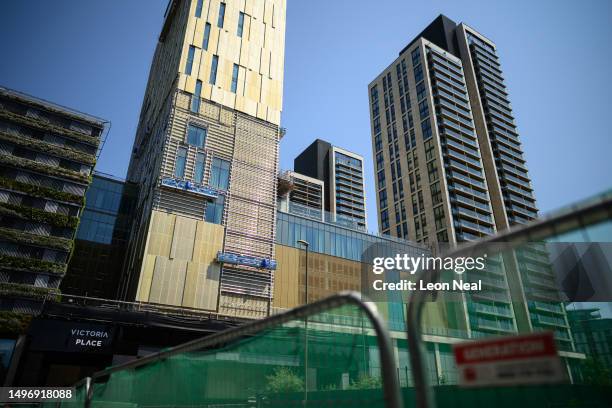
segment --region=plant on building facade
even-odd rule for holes
[[[22,270],[30,272],[47,272],[62,275],[66,273],[66,264],[47,261],[37,259],[16,257],[0,254],[0,264],[3,268],[15,270]]]
[[[5,334],[23,334],[26,332],[33,317],[32,315],[23,313],[7,311],[0,311],[0,333]]]
[[[25,125],[35,127],[35,128],[61,134],[75,140],[84,142],[96,146],[97,146],[100,140],[96,137],[87,135],[49,123],[39,119],[30,117],[26,117],[7,111],[0,111],[0,118],[8,119],[10,121]]]
[[[30,138],[26,136],[18,136],[9,134],[4,132],[0,132],[0,140],[4,140],[16,145],[38,151],[51,155],[72,160],[91,165],[95,165],[95,156],[81,152],[71,148],[65,147],[60,147],[51,143],[35,139]]]
[[[53,176],[69,178],[70,179],[85,183],[90,183],[90,176],[79,172],[49,165],[41,163],[31,160],[13,156],[2,155],[0,158],[0,163],[18,168],[22,168],[33,171]]]
[[[26,220],[48,224],[59,227],[76,228],[78,224],[78,218],[61,214],[53,213],[31,207],[6,203],[0,203],[0,215],[10,216]]]
[[[84,197],[69,193],[49,188],[34,185],[6,178],[0,176],[0,188],[4,188],[25,193],[33,197],[53,199],[59,201],[71,202],[82,205],[84,202]]]
[[[11,283],[0,283],[0,296],[11,296],[32,298],[41,300],[45,299],[54,300],[58,300],[60,295],[59,290],[54,288],[36,287],[31,285]]]
[[[72,250],[73,244],[72,240],[58,237],[46,236],[42,236],[21,231],[0,227],[0,237],[11,242],[32,245],[36,245],[56,249],[63,250],[69,252]]]

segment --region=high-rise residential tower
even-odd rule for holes
[[[400,52],[400,56],[369,85],[374,156],[376,161],[379,220],[382,232],[409,238],[418,242],[458,242],[472,240],[536,218],[537,210],[529,177],[494,42],[463,23],[458,25],[444,16],[440,16]]]
[[[537,209],[495,44],[466,24],[458,24],[441,15],[402,50],[396,60],[384,70],[369,86],[372,143],[375,160],[377,202],[380,232],[424,243],[456,243],[479,239],[517,224],[522,224],[537,218]],[[553,329],[565,349],[571,348],[571,337],[563,308],[554,292],[555,286],[548,264],[548,257],[543,247],[534,246],[504,258],[498,265],[491,264],[485,275],[477,277],[488,287],[498,289],[501,294],[493,296],[480,294],[468,295],[464,309],[472,335],[543,329]]]
[[[328,213],[328,221],[347,224],[360,229],[366,229],[366,213],[363,157],[359,155],[333,145],[323,140],[317,139],[294,159],[294,170],[298,173],[323,181],[325,189],[325,209]]]
[[[184,1],[170,0],[150,71],[128,173],[128,180],[140,185],[128,257],[124,272],[123,297],[144,301],[210,310],[233,315],[261,317],[268,313],[273,290],[276,191],[282,98],[285,20],[285,0],[198,0]]]

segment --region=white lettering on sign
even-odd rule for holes
[[[72,329],[71,332],[73,336],[95,337],[98,338],[107,338],[109,337],[108,332],[104,331],[97,331],[81,329]]]

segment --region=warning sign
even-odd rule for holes
[[[454,353],[459,375],[459,384],[464,386],[536,384],[562,382],[566,380],[566,372],[562,362],[557,352],[552,331],[526,335],[489,339],[458,344],[454,345]]]

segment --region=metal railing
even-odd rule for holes
[[[403,407],[396,368],[392,342],[385,324],[374,305],[370,302],[366,303],[358,292],[345,291],[315,302],[300,306],[279,314],[220,332],[174,347],[119,365],[94,373],[91,377],[87,377],[76,383],[75,387],[85,386],[85,408],[90,408],[93,396],[93,386],[97,380],[108,376],[113,373],[138,367],[164,359],[177,354],[223,345],[250,335],[255,335],[266,330],[297,319],[305,319],[316,314],[334,309],[346,305],[353,305],[360,309],[372,324],[372,329],[376,335],[380,357],[383,396],[387,407],[398,408]]]

